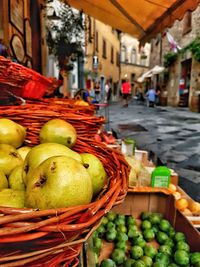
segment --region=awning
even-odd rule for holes
[[[141,83],[145,81],[146,78],[149,78],[153,76],[154,75],[159,74],[163,72],[165,68],[161,66],[156,65],[156,66],[153,67],[153,68],[146,72],[137,79],[137,82]]]
[[[67,2],[73,7],[80,10],[83,10],[83,12],[105,23],[110,25],[114,28],[127,33],[139,39],[143,43],[149,40],[164,29],[170,27],[176,19],[181,20],[187,10],[194,10],[200,2],[200,0],[138,0],[140,1],[132,0],[68,0]]]

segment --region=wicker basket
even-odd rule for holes
[[[56,118],[60,118],[67,121],[75,127],[77,131],[78,136],[89,138],[93,138],[94,136],[103,125],[105,122],[105,118],[101,117],[93,116],[79,112],[76,113],[73,108],[65,108],[60,105],[56,104],[53,105],[45,103],[46,104],[26,104],[22,106],[0,106],[0,118],[7,118],[12,120],[18,123],[27,128],[27,134],[26,145],[34,145],[38,144],[39,140],[39,132],[44,123],[45,123],[51,119]]]
[[[127,192],[127,179],[129,172],[129,168],[122,154],[115,150],[108,148],[104,145],[94,141],[84,138],[79,138],[73,150],[81,153],[86,152],[92,153],[97,156],[102,161],[108,176],[108,184],[100,193],[97,199],[89,204],[80,206],[56,209],[44,210],[20,209],[0,207],[1,216],[0,219],[0,266],[6,267],[23,266],[33,267],[42,266],[54,267],[59,266],[77,266],[77,257],[80,251],[82,244],[95,229],[103,215],[109,211],[113,206],[123,201]]]

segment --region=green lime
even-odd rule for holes
[[[93,248],[96,253],[99,254],[100,251],[103,245],[102,239],[101,239],[97,237],[98,238],[94,238],[93,241]]]
[[[136,260],[142,257],[143,255],[143,249],[139,246],[135,246],[131,247],[130,253],[131,257],[132,258]]]
[[[168,234],[170,238],[174,238],[176,232],[175,231],[173,227],[170,227],[169,232],[168,230]]]
[[[102,219],[101,223],[104,227],[108,222],[109,221],[107,217],[104,216]]]
[[[160,230],[164,232],[168,232],[171,226],[171,224],[169,223],[170,222],[164,219],[162,219],[159,224],[159,226]]]
[[[126,219],[127,226],[128,225],[135,225],[136,223],[135,219],[131,216],[128,216]]]
[[[184,241],[179,241],[176,246],[176,249],[179,250],[184,250],[189,253],[190,251],[190,246]]]
[[[145,263],[141,260],[137,260],[137,262],[136,260],[133,266],[136,267],[146,267]]]
[[[161,252],[157,253],[156,257],[155,258],[155,262],[159,262],[166,266],[168,266],[168,265],[170,262],[170,256],[168,254],[160,253]]]
[[[146,267],[151,267],[153,263],[152,258],[147,256],[143,256],[139,259],[142,260],[144,262]]]
[[[118,232],[117,231],[116,240],[121,242],[126,241],[128,240],[128,236],[124,233]]]
[[[102,225],[101,225],[96,229],[98,230],[96,230],[99,236],[103,236],[103,235],[106,231],[105,227]]]
[[[153,267],[166,267],[166,265],[161,262],[155,262],[153,265]]]
[[[141,227],[143,230],[147,229],[151,229],[152,226],[150,221],[146,220],[145,220],[143,221],[142,222]]]
[[[155,234],[157,234],[159,230],[159,229],[158,225],[153,225],[151,229],[152,229]]]
[[[178,265],[174,263],[171,263],[167,266],[170,267],[178,267]]]
[[[162,218],[162,215],[158,213],[152,213],[149,218],[149,222],[150,221],[152,225],[159,224]]]
[[[177,264],[181,266],[183,266],[189,264],[190,258],[189,260],[189,255],[186,251],[182,250],[177,250],[174,255],[174,259]]]
[[[168,256],[172,255],[172,248],[170,246],[166,245],[161,245],[159,248],[159,252],[162,253],[170,255]]]
[[[115,244],[115,248],[122,249],[124,251],[126,251],[127,245],[126,246],[126,241],[119,241]]]
[[[126,217],[126,216],[122,214],[118,214],[117,218],[121,220],[125,221]]]
[[[190,260],[192,264],[195,264],[200,263],[200,252],[195,252],[190,255]]]
[[[113,222],[109,221],[106,226],[107,230],[109,230],[115,228],[115,224]]]
[[[166,245],[172,248],[174,247],[174,243],[172,239],[168,238],[164,244],[165,245]]]
[[[130,229],[128,232],[128,237],[134,239],[136,239],[141,236],[141,234],[138,230],[134,230]]]
[[[127,232],[127,229],[125,225],[120,224],[120,225],[117,226],[117,231],[125,233]]]
[[[97,238],[98,236],[98,232],[96,231],[94,231],[92,235],[92,238]]]
[[[111,259],[105,259],[101,262],[100,267],[116,267],[116,266],[115,262]]]
[[[116,219],[117,215],[115,212],[111,211],[107,213],[106,217],[107,217],[109,221],[114,221]]]
[[[148,220],[150,217],[152,213],[150,212],[145,212],[147,211],[141,213],[141,219],[144,220]]]
[[[105,237],[106,241],[111,242],[112,242],[116,239],[117,233],[117,231],[115,230],[110,230],[106,232]]]
[[[134,265],[135,260],[133,259],[129,259],[131,258],[127,259],[126,259],[123,264],[123,267],[133,267]]]
[[[117,218],[117,220],[116,218],[114,222],[116,226],[123,225],[125,226],[125,220],[121,219],[122,218]]]
[[[123,250],[119,249],[114,249],[111,255],[111,257],[116,264],[117,265],[119,265],[123,263],[125,259],[125,252]]]
[[[140,247],[144,248],[146,244],[146,242],[143,238],[139,238],[135,240],[134,240],[133,244],[136,245],[140,246]]]
[[[168,235],[165,233],[160,231],[156,234],[156,238],[159,244],[164,244],[168,238]]]
[[[155,247],[148,245],[147,244],[144,248],[144,254],[147,256],[151,257],[152,259],[156,256],[157,252],[157,249]]]
[[[186,239],[184,234],[181,232],[176,232],[174,236],[174,240],[177,242],[181,241],[185,241],[185,239]]]
[[[143,231],[143,236],[145,240],[149,242],[150,241],[151,241],[155,238],[155,234],[152,229],[147,229]]]

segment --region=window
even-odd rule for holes
[[[107,57],[106,52],[106,42],[103,38],[103,42],[102,53],[103,58],[106,58]]]
[[[137,60],[136,50],[134,47],[131,51],[131,63],[136,64]]]
[[[99,49],[99,43],[98,32],[96,32],[95,39],[95,44],[96,50],[98,53]]]
[[[121,52],[121,62],[126,62],[127,54],[127,50],[125,45],[122,45]]]
[[[116,52],[116,66],[119,66],[120,64],[120,57],[118,52]]]
[[[112,45],[111,48],[111,56],[110,61],[113,65],[114,61],[114,49]]]
[[[191,11],[187,11],[183,19],[183,35],[187,33],[192,30],[192,13]]]
[[[142,50],[140,54],[140,64],[142,65],[146,65],[146,61],[147,57],[144,50]]]

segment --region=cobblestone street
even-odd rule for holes
[[[140,149],[148,150],[153,160],[160,164],[164,164],[173,169],[180,175],[179,184],[189,195],[198,201],[200,201],[200,114],[191,112],[184,108],[161,107],[149,108],[144,105],[140,105],[132,101],[127,108],[122,108],[120,103],[116,103],[109,106],[109,128],[117,132],[119,138],[130,137],[136,140],[137,147]],[[156,160],[155,154],[158,158]]]

